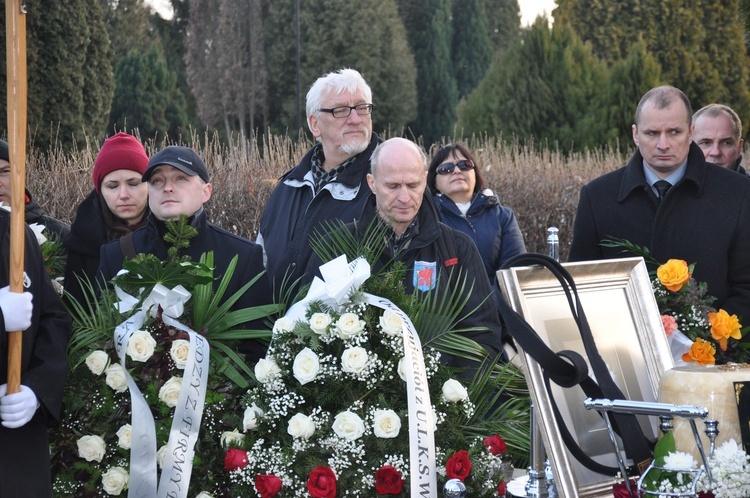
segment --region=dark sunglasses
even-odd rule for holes
[[[457,166],[461,172],[474,169],[475,165],[471,160],[462,160],[455,163],[446,163],[442,164],[436,168],[436,173],[440,175],[448,175],[453,173]]]

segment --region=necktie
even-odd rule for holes
[[[664,180],[657,180],[653,185],[656,190],[657,190],[659,199],[661,201],[668,191],[672,186],[672,184]]]

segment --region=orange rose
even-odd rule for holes
[[[711,333],[713,338],[718,341],[722,351],[726,351],[728,338],[732,338],[738,340],[742,339],[741,328],[737,315],[729,315],[725,310],[721,309],[717,312],[709,312],[708,317],[711,324]]]
[[[685,260],[671,259],[664,264],[658,267],[657,272],[657,276],[661,284],[669,290],[673,292],[678,292],[689,280],[691,276],[689,268]]]
[[[686,362],[695,362],[700,365],[711,365],[715,364],[715,360],[714,356],[716,352],[715,348],[708,342],[700,338],[696,338],[696,339],[688,353],[683,354],[682,360]]]

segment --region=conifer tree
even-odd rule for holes
[[[489,35],[487,15],[485,8],[485,0],[465,0],[453,4],[453,26],[452,59],[458,98],[463,98],[475,87],[484,75],[492,60],[492,49]]]
[[[601,145],[606,130],[598,126],[596,115],[590,112],[600,103],[600,90],[606,80],[606,68],[569,28],[555,26],[550,30],[545,19],[539,18],[522,36],[522,40],[508,48],[492,65],[486,76],[461,107],[459,113],[459,132],[464,134],[479,133],[501,136],[507,140],[514,138],[533,139],[537,144],[559,147],[563,150],[580,150]]]
[[[115,73],[117,88],[113,101],[110,122],[110,130],[133,132],[137,128],[142,139],[169,137],[174,140],[179,137],[180,125],[186,121],[184,97],[177,87],[175,75],[169,69],[156,44],[152,44],[148,52],[144,53],[134,50],[119,61]]]
[[[305,99],[307,91],[317,78],[328,72],[347,67],[359,70],[372,89],[375,108],[372,116],[374,131],[390,130],[390,133],[400,133],[403,127],[416,116],[416,72],[414,58],[407,43],[405,30],[394,0],[363,0],[355,3],[345,0],[307,0],[300,3],[300,48],[301,56],[300,79],[300,113],[303,132],[307,130],[305,119]],[[269,4],[266,31],[267,60],[269,71],[269,116],[272,130],[279,132],[291,132],[296,129],[297,111],[295,63],[294,0],[277,0]]]
[[[34,144],[47,149],[52,142],[67,149],[74,144],[84,145],[86,137],[103,137],[112,96],[113,82],[109,45],[104,26],[100,0],[69,0],[65,2],[30,2],[26,20],[27,32],[28,106],[29,139]],[[0,108],[6,109],[6,68],[4,62],[0,66]],[[5,43],[0,45],[0,60],[5,61]],[[5,16],[0,16],[0,31],[5,32]],[[0,121],[0,134],[5,132],[5,121]],[[6,2],[1,2],[3,10]]]
[[[452,12],[452,2],[448,0],[398,0],[399,13],[404,22],[410,46],[415,58],[417,69],[417,117],[409,124],[410,132],[415,138],[422,137],[427,146],[437,141],[442,137],[452,136],[456,117],[456,107],[458,100],[457,88],[451,56],[452,36],[452,26],[450,20]]]

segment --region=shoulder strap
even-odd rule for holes
[[[578,295],[574,280],[567,270],[558,261],[540,254],[528,253],[512,258],[502,268],[525,265],[540,265],[551,271],[561,284],[579,331],[596,380],[589,378],[585,361],[580,355],[572,351],[553,352],[526,321],[501,300],[500,310],[506,325],[515,340],[542,367],[557,421],[566,444],[573,455],[583,464],[599,473],[615,475],[620,469],[602,466],[587,457],[576,443],[566,428],[549,389],[549,380],[563,387],[581,386],[587,396],[614,399],[627,399],[613,380],[606,364],[599,353]],[[627,414],[613,414],[614,428],[621,437],[627,454],[642,470],[652,459],[651,442],[645,436],[635,416]]]
[[[133,231],[128,233],[119,239],[121,249],[123,253],[125,259],[131,259],[136,256],[136,252],[133,239]]]

